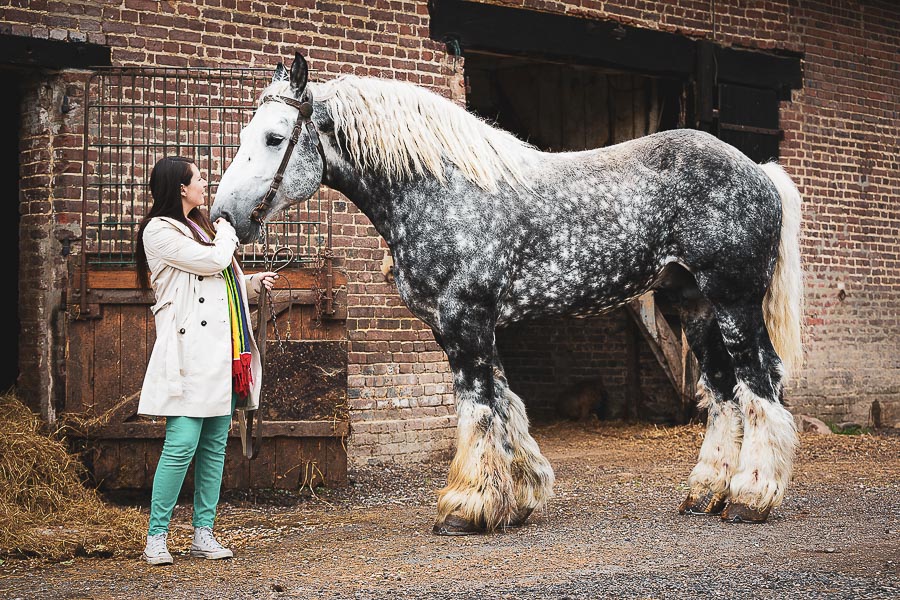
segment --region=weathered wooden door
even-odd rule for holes
[[[210,198],[214,198],[216,184],[238,146],[238,133],[252,115],[259,92],[271,80],[271,72],[259,69],[112,69],[93,74],[86,89],[81,251],[70,256],[70,287],[66,327],[65,417],[79,433],[91,473],[106,489],[149,488],[164,435],[164,420],[136,416],[138,394],[155,337],[154,322],[149,308],[153,293],[137,288],[133,261],[134,239],[138,224],[152,201],[146,184],[153,164],[162,156],[175,154],[192,157],[210,182]],[[330,250],[330,195],[325,191],[268,226],[268,240],[275,246],[289,245],[295,253],[272,297],[276,320],[269,324],[263,392],[263,443],[255,461],[243,459],[237,427],[233,425],[227,451],[224,488],[297,488],[322,484],[339,485],[346,481],[347,461],[345,439],[349,431],[347,399],[346,277]],[[265,266],[264,247],[252,244],[242,249],[242,265],[248,274]],[[252,320],[256,320],[255,300],[251,302]]]

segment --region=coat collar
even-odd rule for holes
[[[190,237],[194,236],[192,229],[187,225],[173,218],[163,216],[155,217],[171,224],[178,228],[181,232]]]
[[[190,236],[191,235],[191,231],[189,227],[183,223],[173,218],[162,216],[156,218],[173,225],[186,234]]]
[[[189,226],[173,218],[162,216],[154,217],[174,226],[186,235],[193,238],[193,233]],[[238,261],[233,259],[232,264],[234,265],[236,273],[243,275],[243,272]]]

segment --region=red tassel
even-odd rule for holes
[[[252,357],[250,353],[242,353],[238,359],[233,360],[232,370],[233,380],[233,388],[240,398],[246,398],[250,390],[250,385],[253,381],[251,367]]]

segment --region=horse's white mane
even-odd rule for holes
[[[335,130],[345,142],[347,151],[361,171],[383,170],[391,180],[401,180],[427,170],[441,181],[445,180],[442,158],[446,158],[458,168],[468,180],[488,191],[496,191],[499,179],[514,187],[527,186],[521,169],[523,157],[534,147],[509,133],[494,127],[444,97],[420,87],[405,82],[348,75],[320,83],[309,83],[314,99],[325,102],[334,121]],[[275,81],[263,91],[261,98],[271,94],[290,95],[289,81]]]

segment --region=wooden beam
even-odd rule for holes
[[[127,268],[89,270],[87,281],[88,285],[87,304],[91,307],[90,318],[99,318],[104,304],[141,304],[152,305],[155,301],[152,291],[138,288],[134,269]],[[316,270],[311,268],[284,269],[279,273],[283,278],[273,291],[277,312],[282,312],[292,305],[316,305],[319,299],[316,283]],[[321,318],[331,321],[339,321],[347,318],[346,290],[348,279],[345,271],[334,270],[333,275],[335,313]],[[70,304],[75,305],[80,302],[80,290],[76,288],[71,291]],[[252,296],[248,299],[251,306],[256,306],[258,297]],[[246,274],[253,274],[259,270],[248,270]]]
[[[715,93],[716,83],[715,54],[714,43],[706,41],[699,41],[697,49],[697,60],[695,82],[696,115],[701,129],[708,132],[713,132],[713,123],[716,119],[715,108]]]
[[[629,421],[637,420],[642,414],[643,399],[640,384],[640,365],[637,326],[631,319],[626,319],[625,325],[626,343],[626,394],[625,419]]]
[[[574,16],[464,1],[430,0],[430,38],[439,41],[457,40],[464,54],[469,51],[484,51],[516,56],[543,57],[571,63],[587,64],[657,75],[689,76],[694,70],[694,42],[687,37],[623,24],[610,20],[603,21]]]
[[[132,267],[123,269],[93,269],[88,272],[88,290],[107,289],[138,289],[136,273]],[[312,289],[316,283],[316,269],[310,268],[295,268],[293,269],[285,269],[278,274],[282,276],[282,281],[278,284],[280,289]],[[334,270],[334,287],[341,287],[347,285],[347,276],[345,272],[338,270]],[[248,275],[261,271],[260,269],[248,269],[244,273]]]
[[[717,82],[724,81],[763,88],[778,90],[781,99],[790,100],[790,90],[802,88],[802,54],[779,50],[775,52],[749,50],[720,46],[711,42],[692,39],[680,34],[631,26],[611,20],[602,20],[464,0],[429,0],[430,38],[446,43],[452,40],[458,42],[463,55],[473,52],[490,53],[561,61],[570,64],[585,64],[650,75],[689,79],[697,73],[699,45],[707,44],[707,64],[715,64],[714,72],[706,73]]]
[[[654,301],[653,293],[649,292],[627,304],[628,311],[644,337],[679,398],[683,398],[685,392],[684,377],[684,365],[682,357],[682,348],[679,335],[675,334]]]
[[[87,296],[89,304],[145,304],[152,305],[155,301],[152,291],[124,289],[90,289]],[[289,299],[291,304],[315,304],[317,295],[316,291],[311,289],[289,289],[275,288],[272,293],[277,304],[286,303]],[[247,300],[252,307],[257,303],[257,297],[252,297]],[[73,295],[72,303],[78,302],[80,296],[76,291]]]
[[[263,421],[262,433],[264,438],[277,437],[345,437],[349,435],[349,423],[345,421]],[[157,422],[130,422],[110,424],[101,427],[85,436],[90,439],[148,439],[157,438],[161,439],[165,437],[165,423],[161,420]],[[229,433],[230,438],[240,437],[237,427],[232,427]]]
[[[69,68],[87,68],[111,65],[111,47],[85,42],[71,42],[5,34],[0,34],[0,55],[4,64],[21,67],[42,68],[57,70]]]

